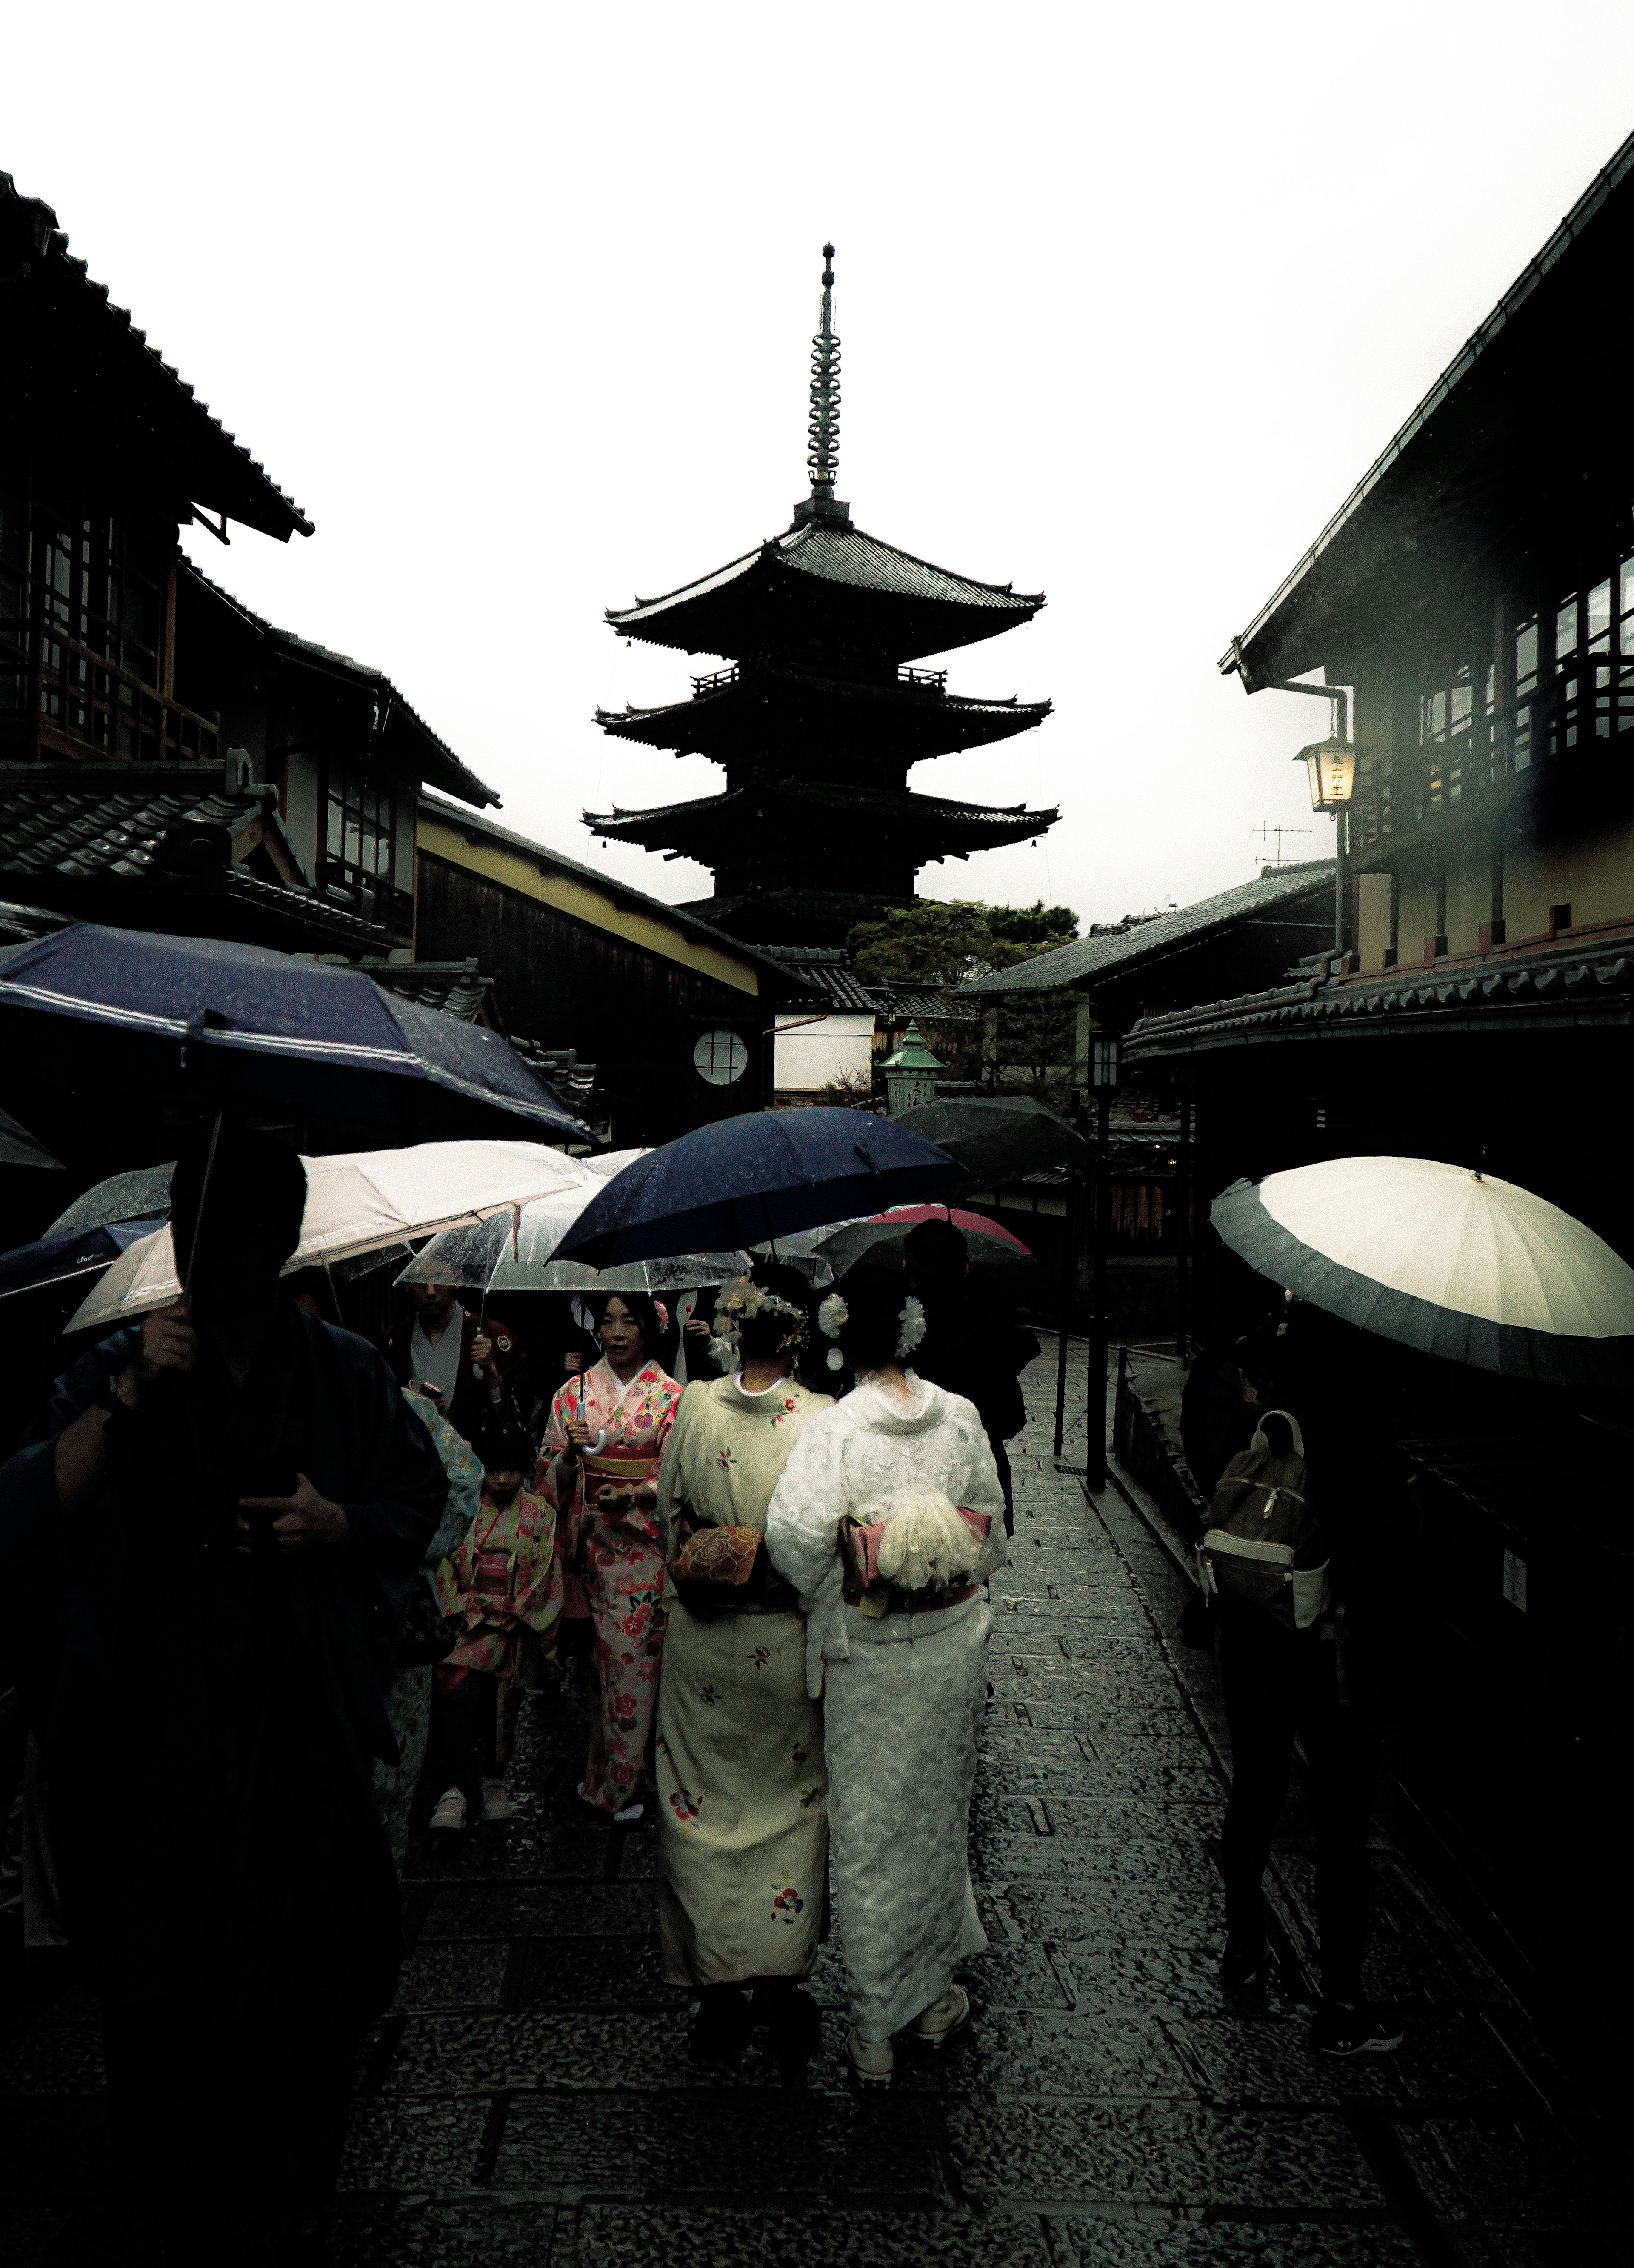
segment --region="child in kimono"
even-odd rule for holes
[[[482,1438],[485,1469],[479,1509],[457,1551],[441,1563],[438,1580],[438,1602],[458,1627],[457,1642],[436,1671],[436,1694],[427,1769],[429,1785],[442,1789],[430,1823],[433,1829],[456,1830],[466,1826],[472,1795],[480,1789],[480,1815],[484,1823],[506,1823],[514,1808],[505,1778],[521,1692],[539,1683],[541,1666],[554,1653],[555,1628],[562,1606],[561,1574],[554,1550],[555,1515],[551,1506],[524,1486],[534,1462],[526,1433],[512,1425]]]

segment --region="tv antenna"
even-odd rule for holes
[[[1289,828],[1262,821],[1259,826],[1249,829],[1251,836],[1257,834],[1262,841],[1275,840],[1275,857],[1261,853],[1259,862],[1262,865],[1270,865],[1279,868],[1282,864],[1282,841],[1284,835],[1309,835],[1312,830],[1303,828]]]

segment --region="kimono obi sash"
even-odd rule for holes
[[[840,1523],[843,1599],[872,1619],[889,1614],[932,1612],[964,1602],[976,1594],[981,1586],[968,1580],[954,1587],[939,1582],[909,1590],[880,1575],[879,1551],[888,1522],[883,1520],[865,1525],[852,1515]],[[972,1561],[978,1559],[987,1546],[992,1516],[961,1506],[955,1509],[969,1536]]]
[[[638,1484],[654,1474],[660,1460],[659,1451],[624,1447],[596,1452],[580,1451],[579,1464],[587,1482],[593,1479],[615,1487]]]

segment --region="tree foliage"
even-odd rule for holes
[[[907,909],[892,909],[882,921],[860,924],[850,933],[847,942],[857,973],[866,981],[924,983],[948,991],[993,970],[1005,968],[1077,938],[1078,917],[1065,907],[990,907],[976,902],[924,901]]]

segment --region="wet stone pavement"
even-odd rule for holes
[[[894,2091],[862,2099],[847,2086],[839,1948],[825,1946],[813,1988],[825,2011],[823,2051],[798,2088],[753,2048],[735,2071],[702,2073],[686,2058],[688,1998],[663,1983],[655,1937],[656,1830],[586,1826],[570,1792],[583,1764],[583,1721],[560,1706],[526,1717],[514,1826],[419,1842],[405,1891],[409,1945],[397,2007],[366,2043],[331,2249],[339,2268],[701,2268],[782,2261],[814,2268],[1556,2268],[1627,2257],[1623,2235],[1592,2226],[1596,2127],[1539,2049],[1504,1988],[1380,1837],[1374,1990],[1401,2005],[1410,2029],[1401,2054],[1331,2065],[1305,2043],[1314,1972],[1309,1852],[1296,1804],[1284,1820],[1270,1886],[1277,1975],[1263,1993],[1233,2000],[1215,1982],[1224,1925],[1214,1856],[1226,1784],[1211,1664],[1173,1642],[1185,1580],[1138,1506],[1110,1489],[1095,1503],[1049,1456],[1053,1351],[1028,1376],[1033,1418],[1015,1456],[1018,1525],[1012,1565],[995,1580],[992,1700],[977,1792],[972,1864],[992,1951],[967,1966],[977,2020],[968,2042],[944,2060],[900,2054]],[[63,1999],[9,2053],[5,2120],[33,2142],[33,2183],[0,2205],[0,2263],[48,2259],[70,2168],[85,2173],[96,2136],[96,2047],[87,2008]]]

